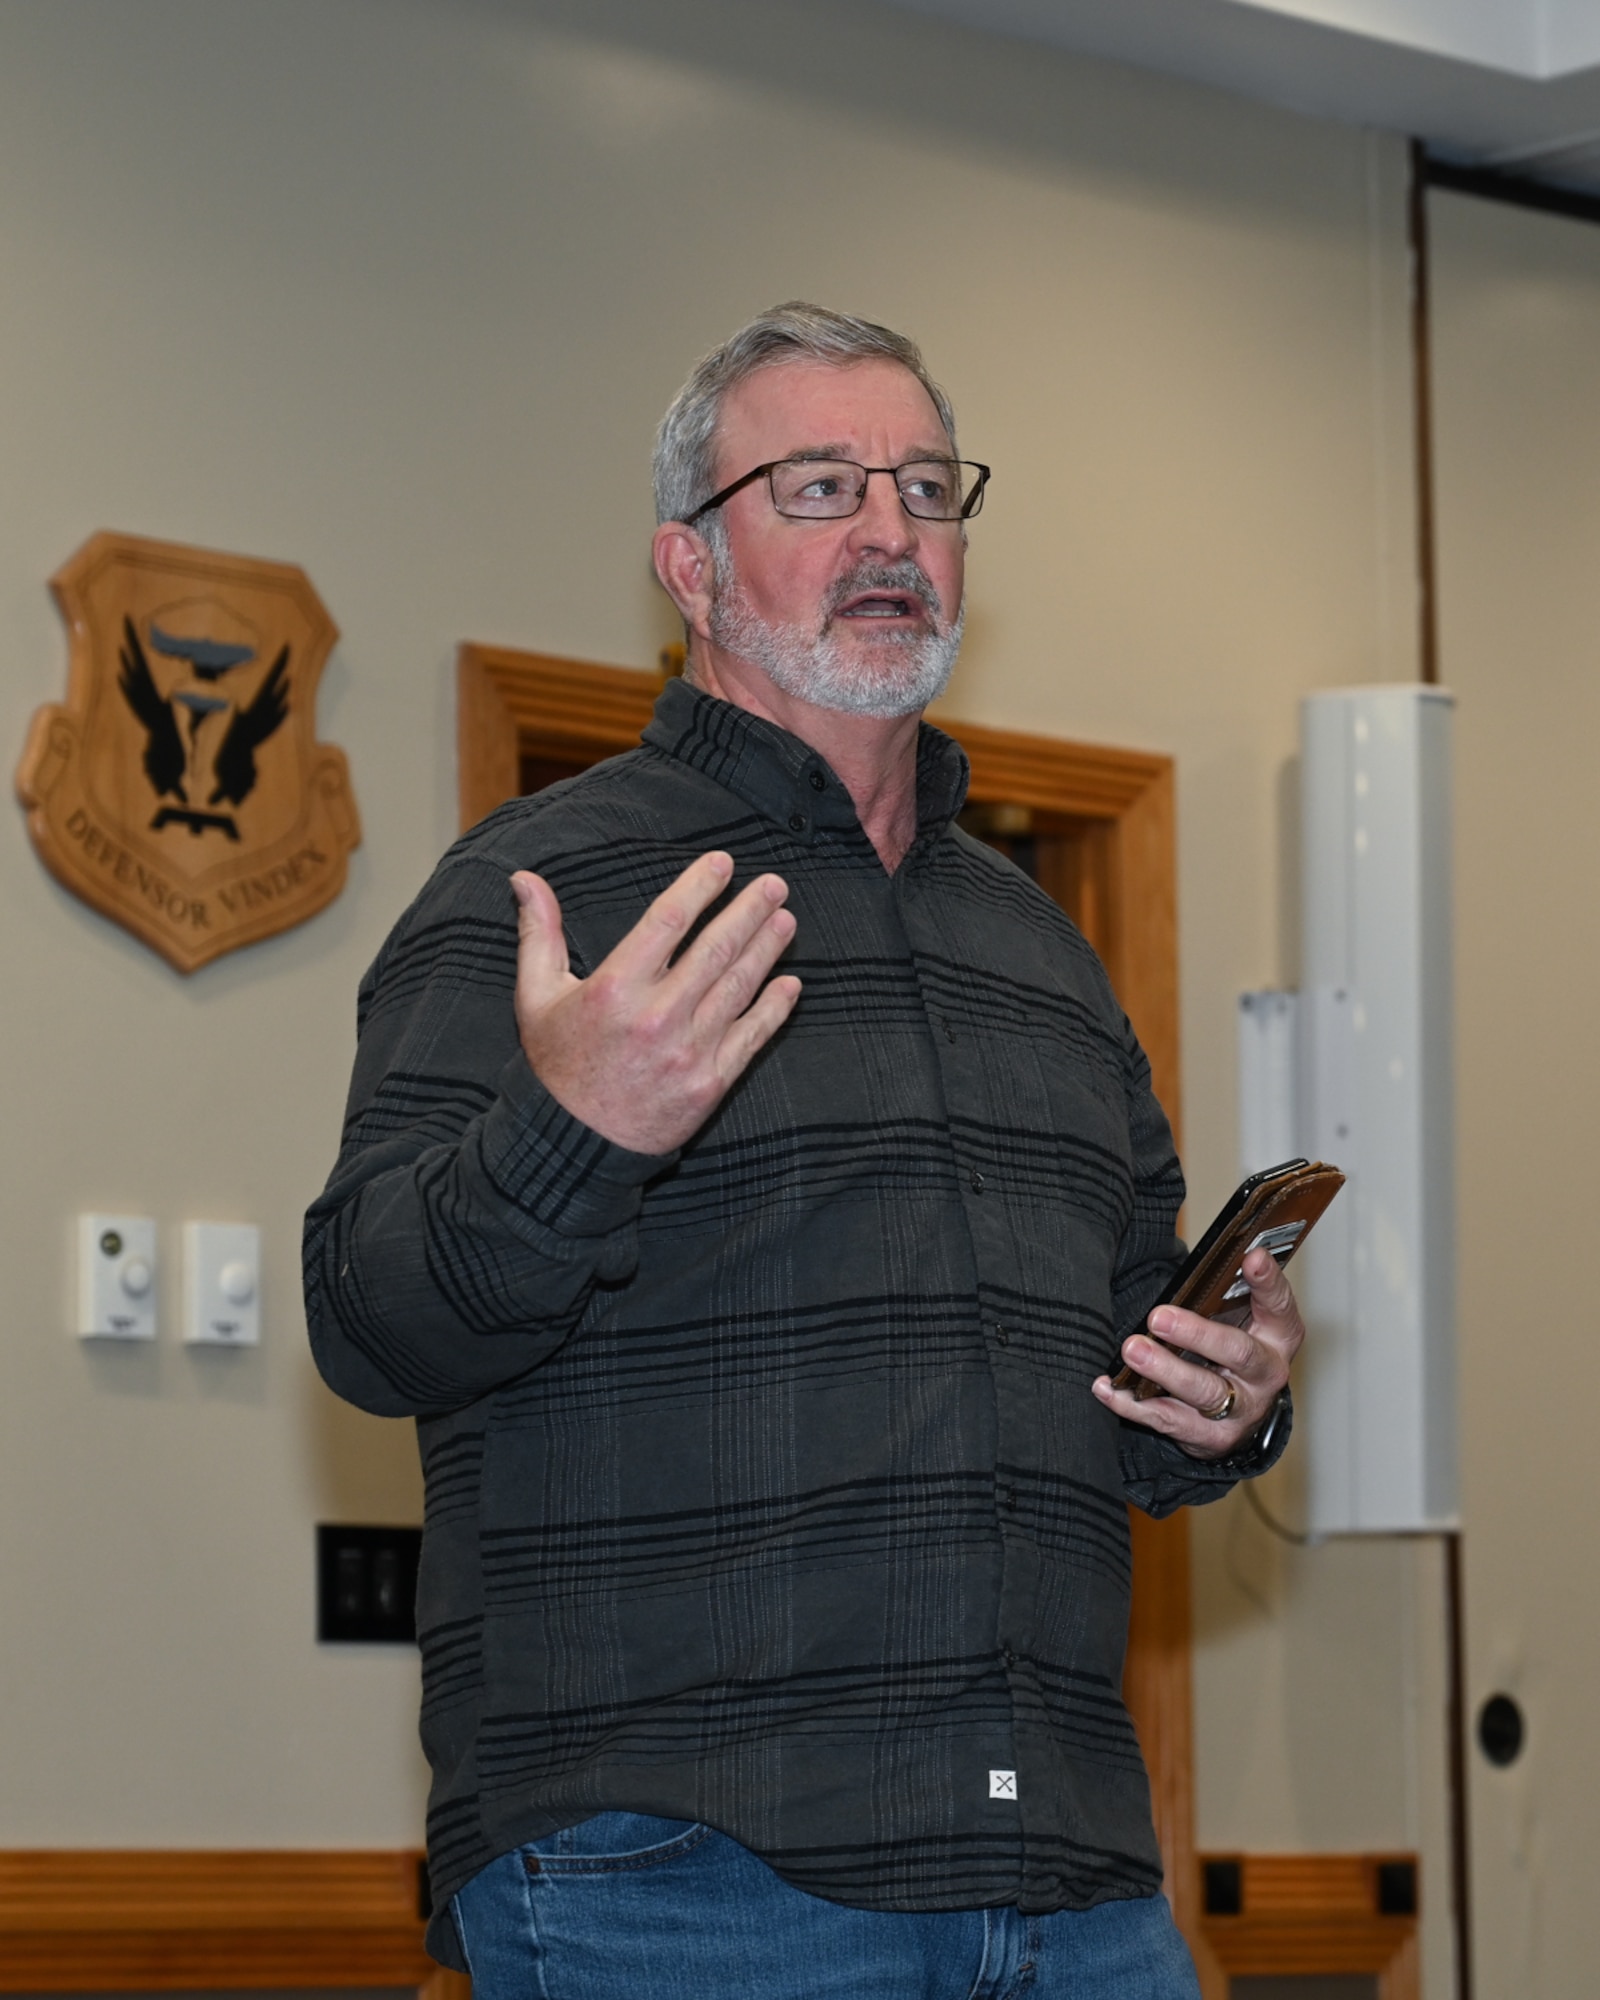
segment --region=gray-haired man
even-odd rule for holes
[[[1176,1262],[1181,1176],[1143,1057],[1091,951],[1032,883],[957,828],[965,759],[919,715],[946,682],[959,640],[966,536],[988,473],[958,458],[953,417],[911,342],[872,324],[796,303],[767,312],[700,364],[661,427],[655,567],[688,628],[687,677],[666,689],[640,750],[495,814],[451,851],[368,973],[344,1151],[307,1224],[307,1296],[315,1353],[331,1385],[368,1409],[418,1417],[430,1505],[419,1596],[437,1953],[471,1968],[477,1994],[660,2000],[1192,1995],[1193,1973],[1165,1906],[1141,1759],[1118,1693],[1129,1589],[1125,1498],[1158,1512],[1216,1495],[1267,1460],[1252,1444],[1302,1335],[1288,1286],[1263,1252],[1251,1260],[1256,1317],[1243,1332],[1159,1307],[1150,1326],[1222,1368],[1228,1385],[1135,1330]],[[1170,1393],[1140,1406],[1108,1384],[1118,1349]]]

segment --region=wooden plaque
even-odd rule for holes
[[[339,894],[360,829],[344,754],[315,740],[315,693],[337,629],[301,568],[103,531],[93,536],[50,581],[71,635],[67,700],[36,711],[16,778],[39,857],[63,885],[148,944],[181,973],[304,921]]]

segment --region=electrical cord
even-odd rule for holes
[[[1274,1535],[1285,1542],[1298,1547],[1312,1546],[1319,1538],[1310,1534],[1293,1530],[1278,1520],[1266,1506],[1255,1489],[1254,1481],[1242,1481],[1245,1500],[1264,1526]]]

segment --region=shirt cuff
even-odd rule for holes
[[[1291,1394],[1286,1387],[1260,1427],[1226,1458],[1208,1460],[1194,1457],[1173,1441],[1137,1427],[1137,1438],[1126,1440],[1139,1462],[1124,1475],[1127,1498],[1145,1512],[1161,1519],[1181,1506],[1203,1504],[1222,1497],[1242,1478],[1256,1478],[1277,1463],[1286,1448],[1292,1428],[1293,1410]]]
[[[483,1119],[479,1156],[496,1189],[540,1227],[567,1237],[603,1237],[635,1220],[643,1185],[675,1163],[678,1152],[648,1156],[613,1143],[575,1117],[546,1090],[519,1050],[501,1072],[497,1100]]]

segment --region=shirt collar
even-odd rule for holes
[[[823,831],[859,830],[858,815],[846,789],[825,758],[781,727],[678,679],[666,683],[642,741],[711,778],[761,814],[808,843]],[[918,838],[941,833],[963,805],[969,778],[969,762],[958,744],[926,721],[919,725],[917,752]]]

